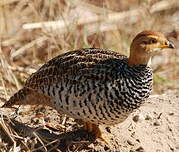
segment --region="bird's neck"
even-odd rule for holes
[[[149,55],[138,54],[135,52],[139,52],[140,54],[140,51],[131,51],[130,54],[128,61],[128,64],[129,66],[142,65],[150,66],[151,64],[151,56]]]

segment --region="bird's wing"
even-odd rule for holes
[[[27,80],[25,84],[25,87],[31,88],[35,90],[54,84],[61,81],[65,76],[71,76],[69,75],[75,76],[82,72],[87,73],[91,71],[92,73],[94,68],[99,69],[105,66],[105,67],[113,65],[109,63],[115,62],[115,59],[120,60],[126,59],[127,57],[118,53],[110,51],[100,49],[96,49],[90,48],[88,49],[83,49],[69,52],[58,56],[52,59],[45,64],[36,72],[30,76]],[[92,70],[87,70],[90,69]]]

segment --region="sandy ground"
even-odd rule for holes
[[[16,120],[13,125],[9,125],[9,122],[3,121],[5,119],[1,119],[0,122],[2,125],[2,121],[8,127],[12,127],[16,132],[16,137],[18,134],[19,138],[14,138],[15,141],[17,141],[16,146],[16,151],[26,151],[30,150],[37,151],[58,151],[95,152],[99,151],[100,152],[106,151],[108,152],[112,151],[121,152],[179,152],[179,96],[170,93],[170,95],[162,95],[157,97],[153,97],[147,100],[145,104],[139,109],[134,112],[122,123],[115,126],[105,127],[107,126],[101,126],[102,131],[105,133],[106,137],[110,142],[112,146],[107,146],[102,142],[98,140],[94,141],[92,135],[86,132],[81,129],[78,129],[82,126],[77,120],[59,115],[56,111],[50,108],[38,107],[34,108],[27,106],[21,106],[16,114],[14,109],[1,109],[0,113],[9,117],[7,118],[16,118],[11,120]],[[0,133],[1,151],[8,151],[12,150],[12,144],[5,138],[3,128]],[[38,140],[38,138],[32,137],[33,131],[36,131],[37,136],[39,136],[41,140]],[[54,142],[53,146],[47,146],[45,145],[57,140],[59,142]],[[24,137],[20,140],[25,143],[26,146],[23,146],[21,142],[18,142],[20,137]],[[6,145],[3,148],[2,144]]]

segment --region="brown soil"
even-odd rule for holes
[[[170,93],[170,95],[163,95],[156,97],[152,97],[146,101],[146,103],[138,110],[134,112],[122,123],[115,126],[101,126],[102,131],[105,133],[106,137],[110,142],[111,146],[106,145],[102,142],[98,140],[95,141],[92,134],[88,133],[81,129],[82,123],[78,120],[74,120],[65,116],[60,115],[53,109],[46,107],[39,107],[21,106],[17,112],[13,109],[1,109],[1,114],[8,116],[9,117],[2,116],[3,119],[0,120],[1,129],[0,134],[1,146],[2,151],[8,151],[12,150],[14,145],[16,147],[16,151],[63,151],[90,152],[97,151],[101,152],[105,151],[128,152],[179,152],[179,97]]]

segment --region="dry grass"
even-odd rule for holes
[[[136,0],[120,1],[116,0],[112,1],[108,0],[88,0],[84,1],[80,0],[67,0],[69,1],[59,0],[1,0],[0,3],[0,84],[0,99],[3,100],[8,99],[16,90],[21,88],[26,78],[40,66],[40,64],[50,59],[56,55],[67,51],[85,47],[95,47],[106,48],[118,51],[124,54],[128,55],[129,45],[131,40],[135,34],[143,30],[157,30],[165,33],[178,47],[179,23],[179,5],[178,0],[148,0],[144,1]],[[179,89],[178,81],[179,83],[179,53],[174,51],[163,52],[163,58],[159,55],[157,59],[154,59],[155,71],[155,76],[154,93],[164,93],[169,90],[173,90]],[[21,137],[12,137],[12,133],[6,130],[9,140],[14,143],[16,139]],[[14,151],[18,146],[14,145],[9,150]],[[6,126],[1,125],[2,129],[6,129]],[[0,139],[0,148],[3,143]]]

